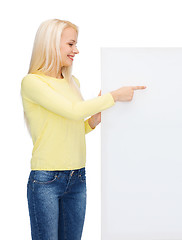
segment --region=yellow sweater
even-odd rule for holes
[[[85,134],[86,134],[93,130],[88,123],[88,119],[84,121],[84,118],[88,117],[104,110],[114,105],[115,103],[113,98],[110,92],[89,100],[84,101],[79,94],[70,87],[66,79],[60,79],[48,76],[42,73],[38,73],[34,74],[28,74],[22,79],[21,86],[21,92],[23,107],[29,123],[31,135],[34,147],[32,151],[31,166],[31,170],[70,170],[79,169],[85,167],[86,159],[86,151]],[[80,89],[79,80],[73,76],[73,78]]]

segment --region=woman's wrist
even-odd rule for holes
[[[117,97],[117,95],[115,91],[111,91],[113,92],[110,92],[115,102],[118,100]]]
[[[89,118],[88,121],[89,124],[92,129],[93,129],[97,126],[96,125],[92,120],[92,118]]]

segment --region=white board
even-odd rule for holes
[[[112,91],[124,86],[131,86],[144,85],[148,87],[144,90],[135,90],[132,101],[128,102],[118,102],[112,107],[102,112],[101,118],[102,122],[101,127],[101,160],[102,164],[101,199],[101,230],[102,240],[182,240],[182,48],[149,48],[101,48],[101,83],[102,94]]]

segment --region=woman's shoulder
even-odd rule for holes
[[[24,75],[23,79],[37,78],[41,75],[34,73],[29,73],[25,75]]]
[[[33,76],[34,75],[27,73],[29,74],[24,75],[22,79],[22,83],[28,82]]]
[[[40,72],[34,72],[32,73],[27,73],[23,78],[23,80],[26,79],[24,80],[28,79],[26,80],[31,79],[39,79],[44,80],[46,76],[44,76],[46,75]]]
[[[43,82],[47,84],[48,84],[45,78],[39,74],[33,73],[29,73],[23,76],[25,77],[22,78],[21,85],[22,89],[25,88],[30,87],[32,85],[38,85],[43,83]]]

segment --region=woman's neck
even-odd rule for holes
[[[52,71],[48,73],[45,74],[51,77],[63,79],[64,78],[61,71],[61,74],[60,71],[58,75],[57,76],[56,71]]]

